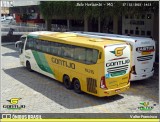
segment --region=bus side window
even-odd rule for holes
[[[41,40],[36,39],[35,42],[37,43],[35,44],[36,50],[40,51],[41,50],[41,46],[42,46]]]
[[[42,52],[51,53],[50,48],[51,46],[49,41],[42,41],[41,44],[42,44],[41,48]]]
[[[93,49],[93,63],[96,63],[98,58],[98,50]]]
[[[93,61],[93,50],[91,49],[86,49],[86,62],[87,64],[91,64]]]
[[[58,43],[52,42],[51,43],[50,50],[51,54],[56,55],[58,55]]]
[[[79,47],[75,47],[74,55],[74,59],[79,61],[85,63],[86,58],[85,57],[85,53],[86,51],[85,50],[87,49]]]
[[[56,46],[57,50],[57,54],[58,56],[62,56],[62,48],[64,45],[59,43],[58,42]]]
[[[89,64],[93,64],[97,62],[98,56],[98,51],[94,49],[87,49],[86,52],[86,63]]]
[[[73,57],[74,48],[72,46],[68,45],[63,45],[65,46],[62,46],[61,50],[62,48],[62,57],[70,58],[74,58]]]

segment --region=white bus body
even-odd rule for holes
[[[94,32],[88,32],[75,31],[71,32],[66,32],[69,33],[75,33],[81,36],[84,36],[96,38],[104,38],[109,39],[120,40],[125,41],[131,44],[132,48],[132,66],[131,77],[130,81],[140,80],[149,78],[149,77],[153,76],[154,71],[155,53],[155,42],[154,40],[150,38],[140,37],[127,36],[123,35],[113,34],[102,33]]]

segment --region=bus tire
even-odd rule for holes
[[[79,94],[81,94],[82,93],[81,88],[81,87],[80,83],[78,79],[74,79],[73,83],[74,91]]]
[[[31,72],[32,71],[31,66],[29,60],[28,62],[27,60],[26,65],[27,70]]]
[[[64,85],[67,89],[72,89],[73,87],[71,80],[70,82],[70,77],[68,75],[64,75],[63,77],[63,81]]]

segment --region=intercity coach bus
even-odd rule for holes
[[[67,89],[71,89],[73,88],[75,92],[79,93],[84,92],[100,97],[109,96],[115,95],[125,91],[129,88],[130,84],[129,80],[131,68],[131,48],[129,44],[125,42],[117,41],[112,41],[105,39],[97,39],[79,36],[76,34],[59,33],[53,32],[41,31],[43,32],[32,32],[21,37],[20,41],[15,44],[20,46],[20,63],[24,66],[30,71],[34,70],[45,75],[57,80],[58,81],[62,82]]]
[[[76,31],[74,32],[68,32],[71,33],[75,33],[79,35],[88,37],[97,38],[103,38],[107,39],[120,40],[130,43],[132,47],[132,66],[131,77],[130,81],[134,81],[139,80],[146,79],[152,76],[153,76],[154,72],[155,53],[155,42],[154,40],[150,38],[141,37],[125,36],[127,35],[110,34],[105,33],[91,32]]]

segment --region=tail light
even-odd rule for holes
[[[135,68],[135,64],[134,66],[132,66],[131,72],[132,74],[136,74]]]
[[[105,80],[105,76],[102,76],[101,79],[100,84],[100,88],[104,89],[108,88],[106,86]]]

